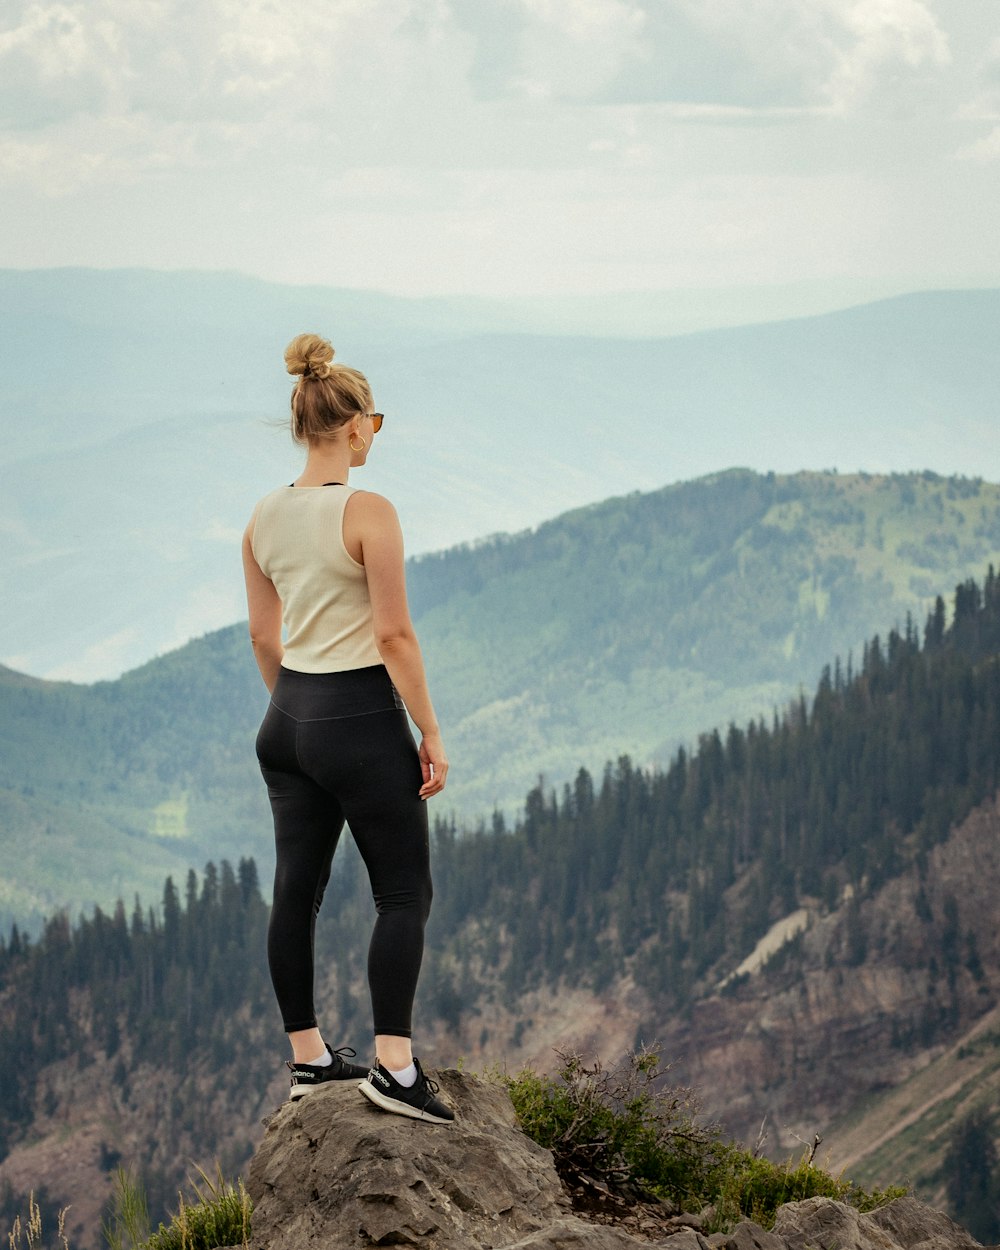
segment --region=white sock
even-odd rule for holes
[[[387,1069],[399,1085],[407,1088],[411,1087],[416,1083],[417,1077],[417,1069],[415,1064],[411,1062],[405,1069],[398,1071]]]
[[[328,1048],[324,1047],[323,1056],[305,1061],[308,1066],[319,1067],[331,1066],[333,1060]]]

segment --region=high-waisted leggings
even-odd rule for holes
[[[382,664],[346,672],[307,674],[282,668],[257,738],[257,752],[272,807],[276,844],[276,867],[268,943],[269,970],[287,1033],[317,1027],[313,997],[315,922],[329,877],[333,855],[346,819],[367,868],[377,913],[368,953],[368,975],[375,1033],[410,1037],[412,1005],[423,952],[423,936],[432,896],[429,862],[427,808],[417,795],[422,781],[419,759],[403,706]]]

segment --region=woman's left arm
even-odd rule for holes
[[[253,553],[252,544],[254,518],[247,527],[243,539],[243,559],[249,617],[249,631],[255,658],[268,691],[273,691],[283,656],[282,631],[282,611],[280,599],[273,584],[260,568]]]

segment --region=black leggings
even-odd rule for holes
[[[330,874],[332,860],[345,819],[366,865],[377,913],[367,957],[375,1033],[410,1037],[413,999],[422,958],[424,929],[432,898],[426,804],[417,796],[422,779],[418,755],[403,706],[383,665],[342,672],[309,675],[282,668],[257,738],[257,753],[273,809],[277,856],[268,944],[269,968],[286,1033],[317,1027],[313,999],[315,922]]]

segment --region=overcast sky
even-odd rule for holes
[[[325,0],[5,0],[0,18],[0,182],[3,266],[91,265],[236,269],[268,278],[422,294],[528,295],[834,281],[896,286],[1000,284],[1000,2],[996,0]]]

